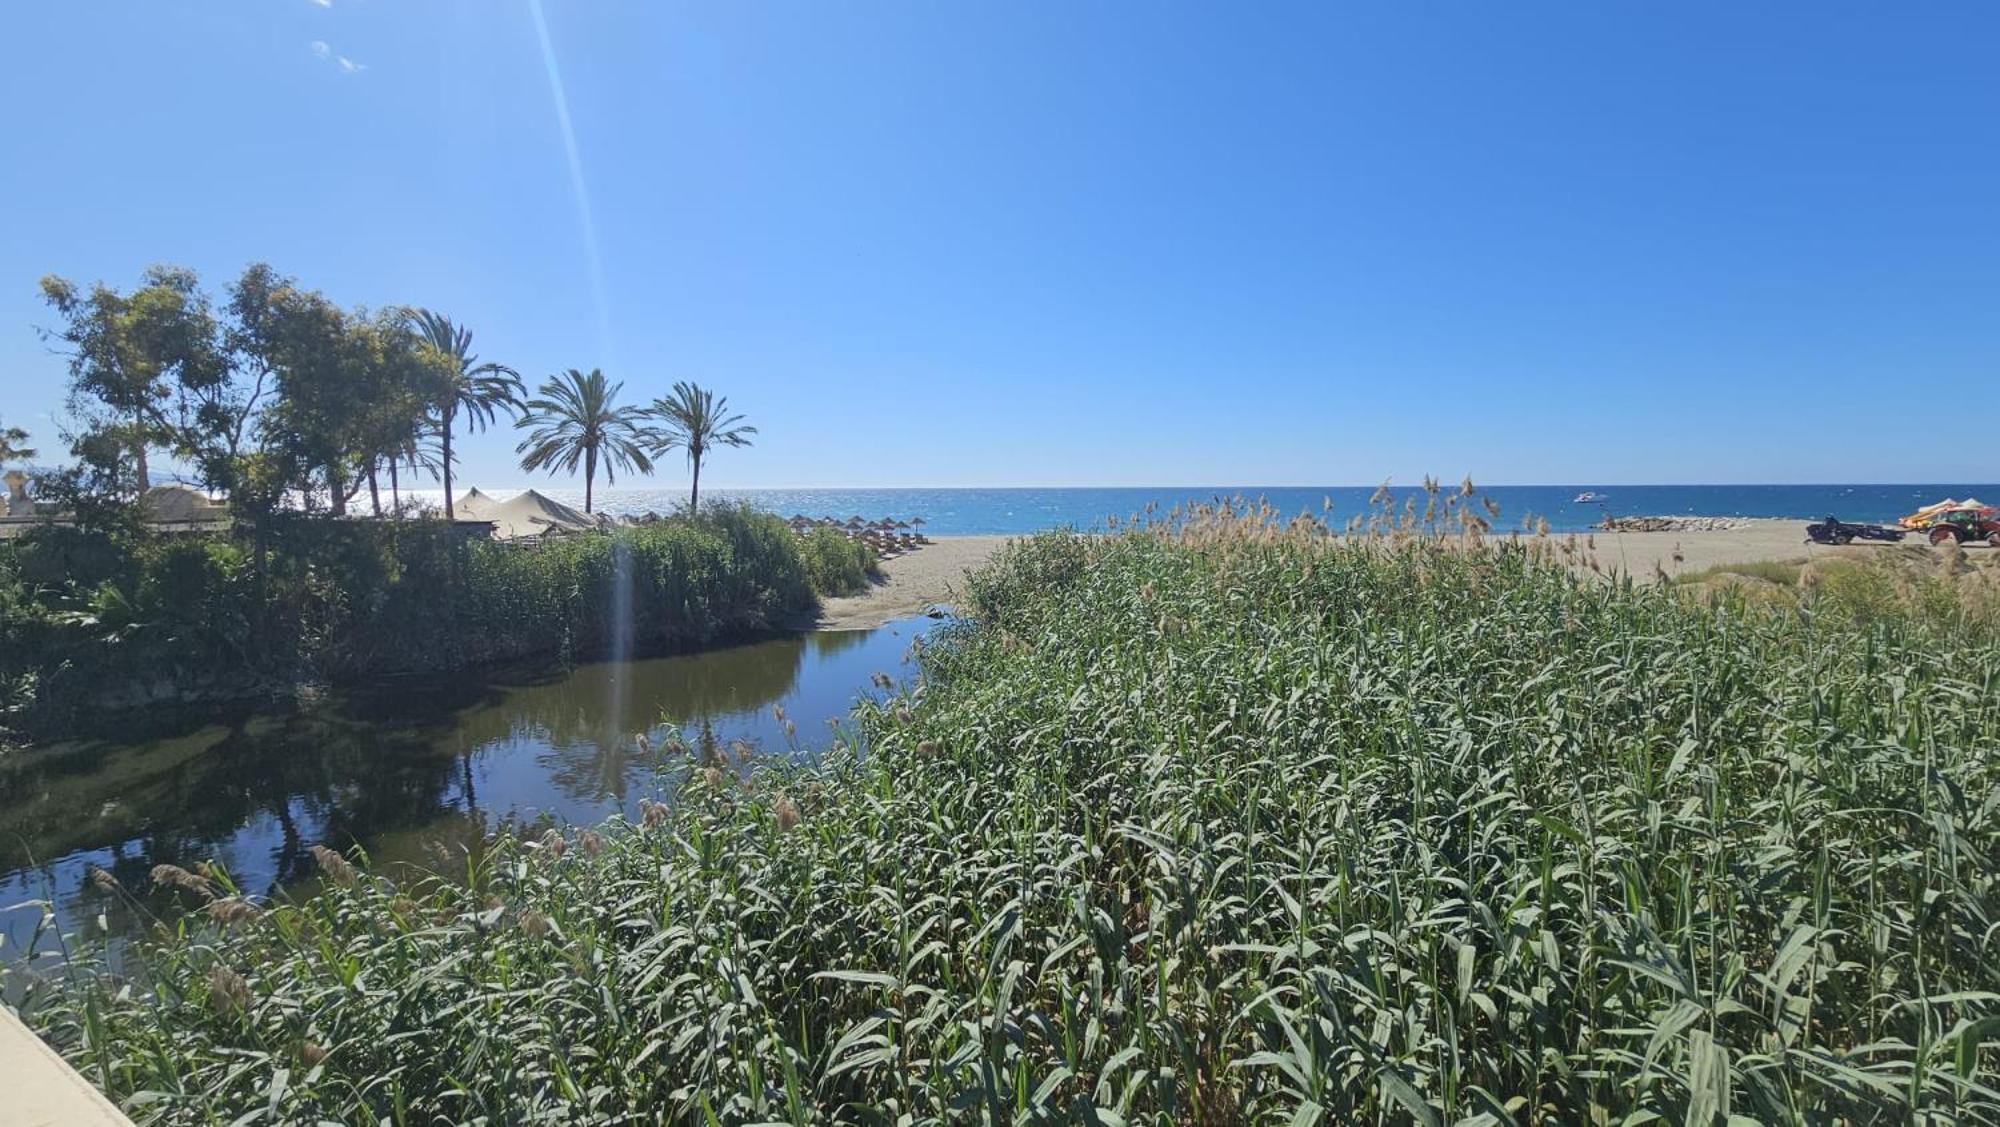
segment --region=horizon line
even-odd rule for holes
[[[1421,481],[1406,483],[1389,479],[1374,483],[1346,484],[1311,483],[1299,484],[1114,484],[904,485],[797,485],[707,486],[708,492],[848,492],[910,490],[963,491],[1037,490],[1042,491],[1140,490],[1176,491],[1338,489],[1422,489]],[[2000,481],[1944,480],[1911,480],[1907,481],[1822,481],[1782,482],[1732,481],[1694,482],[1514,482],[1474,483],[1475,491],[1493,488],[1521,489],[1544,488],[1854,488],[1940,486],[1972,486],[2000,488]],[[548,482],[535,484],[465,485],[463,489],[584,489],[582,484],[571,486]],[[672,485],[621,485],[597,486],[596,492],[675,489]],[[435,483],[413,489],[406,487],[405,492],[442,492],[442,486]],[[1439,479],[1440,490],[1456,490],[1459,484]]]

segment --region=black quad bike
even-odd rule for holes
[[[1878,525],[1848,523],[1840,521],[1831,515],[1821,522],[1809,524],[1805,532],[1809,540],[1819,544],[1844,545],[1856,540],[1901,541],[1906,534],[1901,530]]]

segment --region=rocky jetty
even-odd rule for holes
[[[1685,516],[1647,516],[1643,517],[1619,517],[1607,518],[1594,527],[1603,531],[1618,532],[1719,532],[1745,527],[1748,521],[1737,518]]]

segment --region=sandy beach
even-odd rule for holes
[[[1659,532],[1599,532],[1574,535],[1580,549],[1607,573],[1622,571],[1641,581],[1652,581],[1659,571],[1676,576],[1723,564],[1860,555],[1879,550],[1883,545],[1861,543],[1841,548],[1808,543],[1803,533],[1807,521],[1756,519],[1730,529]],[[966,536],[938,538],[933,544],[881,564],[883,576],[867,593],[826,600],[816,618],[801,624],[804,629],[831,630],[872,629],[894,619],[922,613],[928,606],[952,602],[961,592],[962,575],[982,564],[1013,536]],[[1922,545],[1914,536],[1903,543]],[[1968,551],[1990,551],[1975,545]]]
[[[819,630],[872,629],[894,619],[919,614],[932,605],[950,603],[959,595],[963,574],[980,565],[1013,537],[1003,536],[940,537],[921,549],[881,563],[882,576],[870,590],[858,595],[824,600],[818,615],[804,627]]]
[[[1793,560],[1864,555],[1895,545],[1861,542],[1843,548],[1809,543],[1804,534],[1807,520],[1758,519],[1745,521],[1737,528],[1713,531],[1635,532],[1600,532],[1576,535],[1579,546],[1594,553],[1597,562],[1604,572],[1624,572],[1643,582],[1654,579],[1660,570],[1673,577],[1719,565],[1768,560]],[[1923,546],[1923,538],[1911,535],[1901,544]],[[1976,545],[1967,551],[1982,553],[1991,550]]]

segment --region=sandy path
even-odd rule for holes
[[[997,536],[938,537],[934,543],[880,564],[884,576],[868,591],[856,596],[825,599],[816,619],[802,625],[809,629],[832,630],[872,629],[894,619],[916,615],[935,604],[952,602],[962,591],[961,580],[966,571],[980,565],[1013,537]]]

